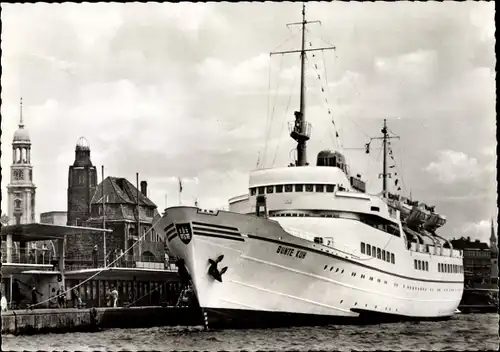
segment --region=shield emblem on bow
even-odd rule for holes
[[[192,238],[192,231],[190,223],[180,223],[175,225],[177,233],[181,241],[185,244],[189,244]]]

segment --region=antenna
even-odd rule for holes
[[[334,46],[323,47],[310,49],[305,49],[305,43],[306,39],[305,36],[306,24],[321,23],[320,21],[306,21],[305,1],[302,8],[302,22],[289,23],[287,26],[297,25],[301,25],[302,29],[302,35],[301,50],[296,50],[275,52],[271,52],[270,55],[297,53],[300,53],[301,63],[300,103],[299,110],[294,112],[295,117],[295,121],[291,126],[291,131],[290,135],[297,143],[297,159],[294,166],[308,166],[307,162],[306,143],[310,138],[311,125],[305,119],[305,95],[306,91],[305,80],[305,66],[306,52],[314,51],[335,49]]]

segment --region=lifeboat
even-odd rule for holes
[[[422,225],[427,222],[430,217],[430,212],[426,209],[424,204],[421,204],[417,206],[413,206],[413,207],[410,213],[406,219],[406,223],[410,226],[417,226]]]
[[[427,230],[434,231],[438,228],[442,226],[446,223],[446,217],[440,214],[435,213],[431,213],[429,218],[424,224],[424,228]]]

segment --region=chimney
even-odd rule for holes
[[[141,181],[140,184],[140,190],[143,195],[147,197],[147,182],[145,181]]]

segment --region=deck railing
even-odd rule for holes
[[[50,252],[47,250],[36,250],[29,248],[18,248],[12,247],[12,258],[11,263],[20,264],[53,264],[53,259]],[[7,249],[3,243],[1,250],[2,258],[2,263],[7,263]]]

